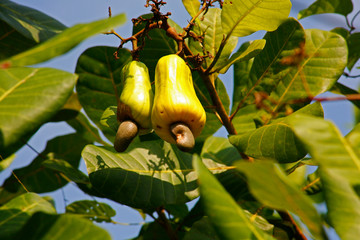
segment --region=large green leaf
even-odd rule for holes
[[[112,222],[111,218],[115,216],[116,214],[112,207],[107,204],[98,202],[97,201],[87,200],[80,200],[82,201],[77,201],[70,204],[66,206],[66,213],[69,213],[76,214],[85,218],[98,222]]]
[[[222,21],[222,25],[225,33],[240,37],[249,35],[254,32],[259,30],[274,31],[289,15],[291,7],[291,2],[288,0],[254,0],[256,1],[248,0],[225,0],[223,4],[223,9],[221,17]]]
[[[27,50],[36,45],[36,42],[32,40],[25,37],[18,32],[11,26],[7,23],[1,20],[0,21],[0,36],[2,36],[0,39],[0,46],[1,50],[0,53],[0,60],[2,60]]]
[[[250,90],[252,88],[253,84],[250,78],[250,71],[252,67],[253,61],[255,59],[251,59],[246,61],[241,61],[235,62],[233,66],[234,70],[233,83],[234,85],[233,89],[232,104],[231,113],[233,113]],[[241,54],[245,52],[249,47],[250,46],[250,42],[246,42],[242,44],[237,52],[237,54]]]
[[[288,181],[287,177],[273,162],[266,161],[252,163],[242,162],[235,164],[238,169],[246,175],[251,192],[260,202],[269,207],[280,210],[290,211],[299,216],[301,220],[308,228],[313,235],[314,239],[326,239],[325,234],[322,228],[322,222],[320,216],[317,211],[310,198],[309,198],[295,185]]]
[[[241,159],[241,157],[239,153],[236,148],[232,145],[230,143],[228,139],[227,138],[217,137],[212,136],[212,137],[207,138],[207,139],[204,144],[202,149],[201,156],[203,158],[208,158],[213,160],[216,162],[227,165],[231,165],[234,161]]]
[[[292,18],[290,18],[283,22],[276,31],[267,33],[264,37],[266,44],[263,50],[255,58],[250,72],[248,81],[252,82],[250,91],[254,91],[254,89],[257,85],[261,85],[259,91],[263,91],[270,93],[273,88],[278,85],[279,80],[282,79],[276,74],[283,74],[281,71],[288,72],[289,66],[282,65],[281,60],[294,54],[294,50],[299,48],[299,47],[305,40],[305,34],[303,29],[299,22]]]
[[[251,223],[244,212],[210,172],[202,162],[200,156],[194,155],[193,165],[198,175],[199,188],[201,199],[204,205],[204,210],[215,229],[221,239],[270,239],[274,239],[269,235],[268,235]]]
[[[4,205],[0,207],[0,239],[13,239],[14,236],[34,213],[39,211],[49,213],[56,213],[54,206],[46,199],[41,197],[34,193],[24,193],[24,194],[13,199]]]
[[[118,54],[119,60],[114,59],[113,53],[116,52],[116,48],[110,47],[94,47],[88,49],[79,57],[75,72],[79,75],[79,80],[76,86],[76,89],[78,93],[79,100],[89,118],[104,132],[105,136],[111,140],[116,136],[108,128],[103,126],[100,122],[101,117],[106,108],[112,106],[117,106],[118,101],[121,91],[120,87],[121,83],[121,72],[122,68],[127,62],[131,60],[131,52],[125,49],[120,49]]]
[[[193,199],[198,196],[196,177],[191,165],[192,158],[191,154],[182,152],[172,145],[161,140],[155,140],[157,141],[133,142],[125,153],[116,153],[113,149],[91,145],[86,146],[82,153],[83,159],[84,157],[92,186],[107,198],[132,207],[151,210],[162,205],[177,204],[184,203]],[[226,170],[228,167],[222,164],[218,164],[209,159],[204,159],[206,165],[216,173]]]
[[[77,78],[75,74],[71,74],[60,70],[45,68],[9,68],[0,70],[0,124],[1,128],[0,133],[0,151],[3,157],[5,157],[17,150],[17,147],[22,146],[26,140],[25,136],[32,133],[53,116],[64,104],[72,92]]]
[[[315,14],[330,13],[337,13],[346,16],[353,10],[353,5],[351,0],[317,0],[307,8],[300,11],[298,15],[298,19],[301,19]]]
[[[243,134],[230,136],[229,139],[231,143],[239,149],[239,151],[257,159],[274,159],[281,163],[285,163],[294,162],[304,157],[307,153],[300,142],[294,135],[292,130],[287,123],[290,119],[299,114],[309,114],[317,116],[323,116],[323,111],[320,102],[315,102],[314,104],[308,105],[289,116],[279,119],[268,125],[263,126],[252,131],[249,131]]]
[[[205,62],[204,67],[207,68],[214,59],[215,55],[216,55],[223,40],[225,32],[224,33],[223,28],[221,22],[221,14],[222,10],[217,8],[211,8],[199,16],[199,21],[197,21],[198,24],[192,30],[199,36],[204,36],[204,37],[201,43],[191,38],[189,40],[189,45],[193,53],[203,55],[209,55],[209,57],[205,58]],[[214,67],[215,69],[221,66],[221,68],[225,66],[227,60],[237,44],[239,38],[231,36],[228,40],[225,46],[222,50],[221,54],[216,63]]]
[[[350,71],[351,71],[356,62],[359,60],[360,56],[360,34],[359,32],[351,34],[351,35],[348,37],[347,42],[349,50],[348,61],[347,66]]]
[[[200,8],[200,1],[198,0],[182,0],[182,2],[187,11],[190,15],[192,17],[196,16],[196,15],[198,12]]]
[[[121,14],[107,19],[101,20],[86,24],[78,24],[72,27],[65,30],[61,33],[50,39],[25,52],[16,55],[4,61],[0,62],[0,66],[22,66],[31,65],[43,62],[63,54],[67,52],[76,46],[80,43],[87,38],[92,36],[106,31],[125,22],[125,14]]]
[[[183,240],[191,240],[195,239],[208,240],[220,240],[220,239],[217,234],[208,218],[208,217],[205,216],[199,220],[194,223],[190,230],[186,234]]]
[[[360,160],[356,153],[347,140],[342,137],[340,132],[331,122],[318,118],[306,116],[296,116],[290,123],[293,127],[296,134],[303,143],[310,154],[319,166],[318,172],[322,183],[328,214],[329,222],[335,229],[341,239],[356,239],[360,232],[360,200],[357,195],[354,188],[360,184]]]
[[[82,218],[78,216],[70,214],[56,215],[52,215],[39,212],[34,214],[28,221],[18,234],[12,239],[16,240],[20,240],[24,239],[31,240],[48,240],[46,239],[59,240],[69,239],[76,240],[81,240],[85,239],[90,240],[111,240],[111,237],[107,231],[97,226],[90,221]]]
[[[88,142],[84,140],[78,134],[70,134],[68,135],[60,136],[53,139],[48,142],[45,150],[34,159],[30,165],[19,169],[14,170],[14,173],[21,182],[27,189],[29,191],[40,193],[53,191],[63,186],[69,182],[50,168],[45,168],[44,161],[63,160],[70,164],[76,169],[79,165],[80,155],[83,148]],[[24,190],[16,178],[12,174],[4,183],[3,187],[7,190],[13,193]],[[80,177],[77,174],[76,176],[86,182],[84,176]],[[50,163],[48,165],[52,166],[56,163]]]
[[[18,4],[8,0],[2,0],[0,4],[0,19],[4,21],[16,31],[25,37],[32,40],[37,43],[42,42],[52,37],[66,29],[64,25],[53,18],[35,9]]]
[[[302,62],[296,67],[286,69],[276,75],[271,76],[275,78],[280,77],[280,82],[271,96],[272,98],[277,99],[278,103],[274,111],[279,107],[281,103],[296,99],[307,98],[309,94],[314,96],[329,90],[335,83],[342,74],[347,63],[347,57],[348,51],[345,39],[336,33],[315,29],[305,29],[306,38],[305,49],[306,56]]]

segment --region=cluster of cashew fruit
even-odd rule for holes
[[[184,151],[189,151],[195,146],[195,138],[200,135],[206,121],[206,114],[195,92],[191,72],[183,59],[174,54],[160,58],[157,64],[155,72],[155,95],[153,96],[147,67],[142,63],[137,61],[133,61],[127,64],[122,70],[123,78],[123,90],[120,97],[120,104],[118,107],[118,119],[120,123],[115,139],[114,146],[115,150],[119,152],[125,151],[132,140],[139,134],[149,133],[153,128],[157,135],[164,140],[170,143],[176,144],[178,148]]]

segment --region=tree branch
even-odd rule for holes
[[[162,207],[161,207],[156,210],[156,211],[159,217],[156,219],[158,223],[164,227],[167,233],[171,240],[178,240],[178,236],[177,236],[168,219],[165,214],[165,209]]]

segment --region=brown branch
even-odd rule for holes
[[[159,218],[155,219],[160,225],[164,227],[167,233],[171,240],[178,240],[178,236],[177,236],[168,219],[165,214],[165,209],[162,207],[161,207],[156,210],[158,217]]]
[[[278,212],[280,216],[283,220],[284,221],[289,222],[293,225],[295,232],[294,239],[297,240],[307,240],[306,236],[304,235],[302,231],[298,226],[296,222],[295,222],[293,218],[288,212],[284,211],[279,211],[278,209]]]

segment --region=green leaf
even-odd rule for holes
[[[4,170],[10,166],[10,165],[14,160],[16,156],[14,155],[16,154],[13,154],[11,155],[5,159],[2,159],[2,156],[0,155],[1,160],[0,161],[0,172]]]
[[[45,168],[42,164],[45,160],[63,160],[70,164],[72,167],[77,168],[79,165],[80,155],[82,150],[87,143],[87,141],[83,140],[78,134],[70,134],[68,135],[60,136],[53,139],[48,142],[45,150],[34,159],[30,165],[19,169],[14,170],[14,173],[25,187],[30,191],[40,193],[53,191],[60,188],[69,182],[63,178],[57,173],[50,169]],[[16,178],[12,175],[5,181],[3,186],[7,190],[13,193],[20,191],[24,191]],[[62,168],[69,167],[68,165],[63,165]]]
[[[298,19],[300,19],[313,15],[317,14],[330,13],[337,13],[346,16],[350,13],[351,13],[353,9],[353,5],[351,0],[317,0],[307,8],[300,11],[298,15]]]
[[[200,15],[197,22],[198,24],[193,29],[197,36],[205,36],[201,43],[191,38],[189,40],[189,46],[194,54],[207,55],[211,56],[209,58],[205,58],[204,68],[208,68],[211,63],[219,50],[221,44],[224,39],[224,34],[227,32],[224,32],[221,22],[221,14],[222,10],[217,8],[209,8],[207,11]],[[221,54],[214,67],[215,68],[220,68],[227,64],[226,63],[232,52],[235,48],[238,42],[238,38],[233,36],[229,38],[225,46],[222,50]]]
[[[35,9],[18,4],[8,0],[3,0],[0,4],[0,19],[4,21],[16,31],[25,37],[32,40],[37,43],[42,42],[52,37],[66,29],[66,26],[61,23],[53,18]]]
[[[249,105],[244,107],[240,109],[232,120],[232,122],[238,134],[242,134],[256,129],[256,125],[254,119],[257,118],[257,117],[259,113],[259,109],[256,108],[256,105],[252,104],[254,105]]]
[[[112,222],[111,218],[115,216],[116,214],[112,207],[105,203],[101,203],[96,201],[88,200],[80,200],[82,201],[77,201],[70,204],[70,205],[66,206],[66,213],[69,213],[76,214],[85,218],[87,218],[93,221],[99,222]]]
[[[256,40],[252,41],[246,50],[242,52],[237,52],[232,55],[225,63],[216,70],[215,71],[223,74],[227,72],[228,68],[236,62],[245,61],[247,61],[259,54],[264,47],[267,40],[261,39],[260,40]]]
[[[77,93],[73,92],[66,102],[62,107],[51,120],[51,122],[57,122],[66,121],[71,119],[76,118],[82,108],[82,107],[78,99]]]
[[[54,206],[47,200],[34,193],[24,193],[24,194],[15,198],[8,202],[4,205],[0,207],[0,239],[13,239],[14,235],[18,232],[31,216],[36,212],[56,213]]]
[[[257,200],[269,207],[279,210],[286,211],[290,211],[299,216],[300,218],[310,231],[315,239],[326,239],[325,234],[322,228],[322,222],[320,217],[310,198],[309,198],[297,188],[297,186],[290,183],[287,177],[273,162],[266,161],[265,161],[251,163],[247,162],[240,162],[236,164],[237,169],[244,173],[247,177],[250,190]]]
[[[360,33],[358,32],[350,35],[347,40],[347,43],[349,51],[347,67],[351,71],[357,61],[359,60],[360,56]]]
[[[119,60],[115,59],[113,55],[116,51],[116,48],[110,47],[94,47],[88,49],[79,57],[75,72],[79,75],[79,79],[76,88],[79,100],[87,115],[103,132],[108,139],[112,141],[115,136],[111,130],[107,127],[104,127],[100,122],[101,117],[106,108],[110,106],[117,106],[121,91],[120,87],[121,83],[121,70],[126,63],[131,60],[131,52],[125,49],[120,49],[118,53]]]
[[[269,93],[278,85],[282,75],[288,72],[290,68],[281,63],[281,59],[294,55],[295,50],[305,41],[305,34],[303,29],[299,22],[292,18],[290,18],[283,22],[276,31],[267,33],[264,37],[266,44],[263,50],[255,58],[247,81],[252,81],[251,87],[254,88],[258,85],[261,86],[259,90]]]
[[[360,200],[353,187],[360,185],[360,159],[347,140],[342,137],[338,129],[329,121],[317,118],[306,116],[296,116],[290,123],[293,127],[296,134],[303,143],[310,154],[319,166],[318,170],[322,185],[328,212],[329,223],[334,227],[338,235],[342,239],[356,239],[360,232]]]
[[[199,220],[194,223],[189,232],[187,232],[183,240],[191,240],[195,239],[208,240],[220,240],[210,221],[208,217],[205,216]]]
[[[235,62],[234,65],[234,75],[233,79],[234,85],[232,100],[232,106],[231,113],[233,113],[239,105],[241,103],[241,108],[243,104],[244,105],[242,102],[245,97],[252,87],[253,85],[251,80],[250,82],[250,71],[252,67],[253,61],[253,59],[249,59],[251,60]],[[249,48],[250,44],[250,42],[244,42],[240,47],[237,53],[237,54],[241,55]]]
[[[0,151],[3,157],[9,156],[12,152],[16,151],[18,147],[22,146],[27,135],[32,133],[38,129],[41,125],[49,120],[64,104],[72,92],[77,78],[75,74],[68,73],[60,70],[45,68],[26,68],[16,68],[0,69],[0,124],[1,128],[0,133]]]
[[[81,183],[86,184],[90,183],[87,175],[75,168],[68,162],[64,160],[53,159],[49,159],[42,162],[42,166],[60,173],[64,174],[66,178],[76,183]]]
[[[13,66],[22,66],[31,65],[43,62],[63,54],[67,52],[76,46],[80,43],[87,38],[92,36],[106,31],[125,22],[125,15],[121,14],[107,19],[101,20],[86,24],[78,24],[74,26],[63,31],[63,32],[48,40],[27,51],[14,56],[4,61],[0,62],[0,65]]]
[[[285,163],[294,162],[304,157],[307,153],[304,149],[302,145],[294,135],[293,131],[286,123],[293,117],[299,114],[310,114],[318,116],[322,116],[323,111],[320,103],[316,102],[314,104],[308,105],[289,116],[279,119],[268,125],[263,126],[252,131],[250,131],[240,135],[234,135],[229,137],[230,142],[237,147],[239,151],[257,159],[274,159],[281,163]]]
[[[297,99],[307,98],[309,94],[315,96],[328,90],[332,87],[342,74],[346,66],[348,50],[345,39],[336,33],[314,29],[305,29],[306,37],[305,50],[307,55],[304,60],[297,67],[289,68],[272,77],[281,77],[280,81],[277,87],[271,96],[279,102],[273,111],[276,111],[280,104],[287,101]],[[306,92],[306,84],[310,93]]]
[[[210,172],[202,162],[200,157],[194,154],[193,164],[198,176],[199,188],[201,199],[204,205],[204,209],[215,229],[221,239],[274,239],[262,231],[250,222],[245,213]]]
[[[84,239],[91,240],[111,240],[111,237],[107,231],[97,226],[88,220],[75,215],[69,214],[57,215],[53,215],[42,213],[35,213],[28,221],[27,223],[16,236],[13,240],[20,240],[24,239],[31,240],[44,240],[48,239],[57,240],[69,239],[76,240],[80,240]]]
[[[196,15],[198,12],[200,8],[200,4],[201,5],[199,0],[182,0],[182,2],[185,8],[190,15],[192,17],[196,16]]]
[[[25,37],[18,32],[11,26],[5,22],[1,20],[0,21],[0,36],[2,36],[0,39],[0,46],[1,50],[0,55],[0,60],[2,60],[12,56],[18,54],[31,48],[36,45],[36,42]]]
[[[279,25],[288,17],[291,7],[291,2],[288,0],[257,0],[253,1],[249,0],[225,0],[223,4],[223,9],[221,17],[223,29],[225,33],[240,37],[249,35],[254,32],[261,30],[272,31],[276,30]]]
[[[141,142],[133,141],[125,153],[116,153],[113,149],[91,145],[86,146],[82,152],[82,156],[85,161],[91,182],[94,188],[108,198],[120,203],[136,208],[151,210],[163,205],[178,204],[184,203],[198,197],[196,177],[191,165],[192,158],[191,154],[182,152],[174,146],[161,140],[155,141],[147,141]],[[206,165],[216,173],[224,171],[228,168],[224,165],[218,164],[209,159],[205,159]]]
[[[239,153],[236,148],[232,145],[230,143],[228,139],[227,138],[217,137],[212,136],[212,137],[207,138],[203,146],[202,151],[200,156],[203,158],[208,158],[213,160],[216,162],[227,165],[231,165],[234,161],[241,159],[241,157]]]

